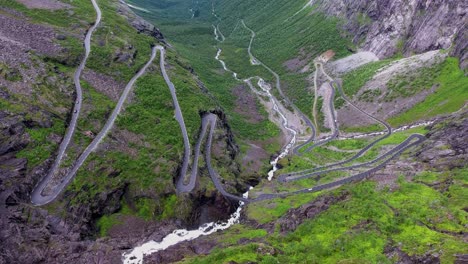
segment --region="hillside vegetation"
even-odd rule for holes
[[[334,17],[326,1],[294,0],[126,0],[133,8],[118,0],[97,0],[103,17],[91,39],[91,52],[80,80],[83,91],[83,100],[77,127],[55,180],[67,174],[83,151],[101,131],[117,103],[125,86],[147,62],[155,45],[165,46],[168,81],[162,77],[159,54],[137,82],[110,132],[86,160],[71,182],[54,201],[44,206],[31,205],[31,193],[54,162],[72,116],[76,96],[74,74],[84,55],[83,38],[94,22],[95,10],[90,0],[59,0],[64,6],[55,10],[28,7],[18,1],[0,0],[0,44],[8,41],[12,45],[1,49],[15,52],[0,55],[0,224],[0,261],[25,263],[60,262],[81,263],[121,261],[124,254],[150,240],[160,241],[167,237],[188,240],[146,256],[144,261],[166,263],[454,263],[468,253],[466,238],[468,224],[467,195],[468,78],[459,65],[464,65],[451,50],[439,50],[415,55],[403,52],[405,40],[399,40],[396,50],[360,66],[350,65],[347,71],[334,71],[332,64],[352,54],[361,54],[357,36],[350,34],[348,16]],[[192,187],[177,188],[185,152],[182,123],[169,89],[170,81],[174,84],[191,146],[188,169],[199,173]],[[353,15],[363,32],[376,21],[365,12]],[[316,138],[308,140],[314,129],[300,114],[301,110],[307,118],[318,120]],[[195,238],[179,228],[193,229],[205,227],[204,236]],[[196,165],[192,160],[200,133],[200,161]],[[136,18],[133,12],[155,25],[156,29]],[[230,216],[241,221],[219,224]],[[312,117],[314,99],[317,103],[318,116]],[[10,29],[18,30],[13,37],[5,33]],[[425,121],[422,125],[394,129]],[[249,189],[248,198],[237,197]],[[224,227],[218,230],[205,223]],[[243,215],[232,214],[237,208]],[[331,54],[331,64],[324,54]],[[46,43],[43,48],[33,42]]]
[[[183,153],[182,135],[175,119],[170,93],[159,71],[159,60],[157,58],[146,74],[139,79],[134,88],[134,94],[117,121],[116,125],[97,151],[91,155],[65,192],[67,198],[47,206],[51,213],[60,215],[61,208],[68,207],[69,214],[88,206],[101,210],[106,206],[105,202],[111,203],[114,209],[104,210],[108,214],[116,213],[136,216],[148,220],[175,218],[187,219],[191,212],[173,204],[181,203],[190,208],[191,202],[176,196],[172,182]],[[48,26],[63,36],[54,41],[66,50],[62,53],[54,55],[31,54],[32,58],[45,66],[47,73],[42,83],[34,87],[34,98],[14,93],[8,100],[0,98],[0,109],[23,116],[33,121],[47,120],[48,116],[53,116],[50,127],[32,126],[27,131],[31,138],[31,143],[17,154],[17,158],[26,158],[28,162],[28,173],[32,172],[53,158],[58,148],[59,141],[50,138],[60,138],[64,134],[74,98],[73,74],[83,54],[82,41],[85,32],[94,18],[95,12],[90,1],[65,1],[73,7],[73,11],[65,10],[50,11],[42,9],[29,9],[14,1],[1,1],[2,7],[21,12],[35,23]],[[95,87],[89,82],[82,79],[84,109],[80,116],[77,131],[62,167],[69,167],[93,138],[87,134],[96,135],[102,127],[115,105],[115,98],[119,98],[122,85],[130,80],[149,58],[151,48],[158,40],[144,34],[139,34],[122,15],[118,15],[119,1],[104,0],[99,2],[103,19],[91,40],[92,47],[85,71],[98,74],[107,87]],[[190,137],[197,138],[200,122],[200,112],[219,108],[219,104],[203,91],[199,81],[190,73],[188,64],[173,50],[168,50],[166,63],[171,66],[169,72],[176,87]],[[98,204],[100,195],[123,191],[126,196],[111,197],[102,204]],[[66,88],[58,87],[49,80],[61,80]],[[99,217],[103,212],[96,211],[92,217]]]

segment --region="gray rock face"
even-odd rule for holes
[[[434,124],[427,128],[431,131],[426,135],[427,140],[411,154],[410,158],[403,158],[391,162],[382,170],[375,173],[372,179],[379,183],[380,186],[387,186],[391,188],[395,187],[397,179],[401,174],[410,179],[424,171],[436,171],[443,172],[450,171],[457,168],[464,168],[468,162],[468,121],[465,116],[468,116],[468,110],[466,110],[436,120]],[[443,184],[439,188],[445,188]]]
[[[3,155],[13,151],[16,151],[21,149],[29,143],[28,136],[24,134],[25,127],[22,122],[22,118],[18,116],[11,116],[4,112],[0,112],[0,155]]]
[[[429,140],[423,146],[416,156],[418,160],[433,168],[440,170],[450,170],[457,167],[462,167],[466,165],[468,161],[468,119],[465,118],[468,114],[468,110],[457,114],[453,117],[432,126],[431,131],[427,136]],[[438,128],[437,126],[443,126],[443,129]]]
[[[185,256],[198,255],[204,255],[209,254],[212,250],[218,243],[214,241],[207,238],[203,238],[201,239],[197,239],[197,243],[193,243],[192,241],[185,241],[169,248],[165,250],[144,257],[144,263],[155,264],[174,263],[183,260]]]
[[[119,3],[119,8],[118,12],[124,16],[128,18],[128,20],[133,27],[140,33],[146,34],[153,37],[157,39],[163,43],[166,43],[163,35],[160,30],[153,25],[137,15],[129,8],[127,4],[124,0],[120,0]]]
[[[453,55],[461,58],[461,65],[466,67],[466,47],[468,42],[466,29],[468,6],[467,1],[451,0],[378,0],[374,1],[360,0],[334,0],[324,1],[317,1],[319,10],[329,15],[345,19],[344,29],[353,35],[353,42],[365,50],[374,52],[380,58],[388,57],[400,52],[404,54],[419,53],[437,49],[449,49],[454,42]]]
[[[455,41],[455,43],[457,43],[453,49],[450,54],[453,56],[459,57],[460,59],[460,66],[463,70],[468,68],[468,51],[467,53],[468,47],[468,26],[466,23],[465,25],[461,30],[456,36]]]
[[[281,232],[285,233],[293,231],[301,224],[308,219],[312,219],[322,212],[327,210],[331,206],[339,202],[345,200],[349,197],[349,193],[345,192],[335,195],[326,195],[322,196],[310,203],[304,205],[296,209],[290,209],[287,214],[281,217],[278,221],[280,227]]]
[[[163,35],[160,30],[150,23],[138,17],[133,21],[132,22],[132,26],[138,30],[138,32],[146,34],[151,36],[161,41],[162,42],[166,41],[165,40]]]
[[[29,195],[39,176],[44,174],[50,163],[46,162],[31,171],[27,170],[27,159],[16,157],[18,152],[26,147],[31,141],[26,129],[29,123],[23,117],[0,111],[0,263],[119,263],[122,253],[138,243],[142,238],[164,236],[176,228],[172,223],[135,223],[132,230],[120,233],[109,239],[95,240],[86,236],[95,230],[90,230],[96,217],[103,214],[115,212],[120,206],[120,200],[125,191],[126,185],[124,184],[119,188],[100,193],[95,199],[94,203],[87,205],[69,205],[67,218],[52,214],[42,208],[31,206]],[[43,127],[40,123],[34,124]],[[74,194],[65,193],[69,196]]]

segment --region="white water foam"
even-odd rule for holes
[[[219,35],[217,29],[218,28],[214,25],[212,25],[213,29],[214,29],[215,39],[217,41],[222,41],[220,40],[219,39]]]
[[[239,222],[239,221],[244,203],[240,202],[237,209],[226,222],[215,222],[207,223],[194,230],[179,229],[174,231],[170,234],[163,238],[162,242],[150,241],[135,248],[131,251],[122,255],[124,264],[142,264],[144,256],[147,255],[152,254],[184,241],[189,241],[199,237],[209,235],[218,231],[227,229],[233,225]],[[243,194],[243,198],[248,198],[248,191]],[[250,187],[251,190],[254,187]]]
[[[237,209],[226,222],[213,222],[205,224],[194,230],[179,229],[174,231],[170,234],[163,238],[162,242],[150,241],[145,243],[122,255],[123,261],[124,264],[143,264],[144,256],[152,254],[184,241],[189,241],[199,237],[209,235],[218,231],[227,229],[233,225],[239,222],[244,202],[239,202],[239,206]],[[279,160],[285,157],[295,143],[297,132],[288,126],[288,122],[286,118],[279,108],[277,100],[274,97],[270,92],[270,86],[261,78],[259,78],[258,85],[269,97],[273,104],[274,109],[283,120],[283,125],[287,130],[291,132],[293,136],[291,140],[278,157],[275,158],[270,164],[274,167],[268,173],[268,180],[271,181],[274,174],[278,169],[277,165]],[[215,59],[219,61],[223,67],[224,70],[231,72],[236,80],[239,80],[236,73],[228,69],[224,61],[219,58],[222,50],[218,49]],[[213,26],[216,40],[219,39],[217,28]],[[248,192],[243,194],[243,198],[248,198]],[[246,79],[245,83],[251,79]],[[250,186],[250,190],[254,189]]]
[[[218,49],[217,53],[215,57],[216,60],[220,62],[224,70],[228,72],[231,72],[233,76],[236,80],[239,80],[237,73],[233,71],[228,68],[227,67],[225,62],[219,58],[222,52],[222,49]]]
[[[407,130],[418,127],[427,126],[434,124],[434,121],[428,121],[426,122],[416,123],[416,124],[404,126],[398,128],[392,131],[394,132],[392,133],[397,132],[405,131]],[[364,138],[374,136],[383,135],[387,133],[388,132],[372,132],[374,133],[369,133],[356,135],[352,136],[344,137],[338,137],[338,140],[357,139],[360,138]]]
[[[266,94],[270,99],[273,104],[274,111],[276,111],[283,121],[283,127],[287,130],[292,134],[292,138],[290,142],[286,146],[280,154],[280,155],[270,162],[273,167],[273,169],[268,172],[268,179],[270,182],[273,178],[275,172],[279,169],[277,165],[279,161],[287,155],[296,142],[297,131],[296,131],[288,126],[288,121],[284,114],[280,111],[277,100],[275,98],[270,92],[271,88],[262,78],[259,78],[258,85]],[[244,80],[247,81],[249,80]]]
[[[163,238],[162,242],[151,241],[133,249],[131,252],[123,254],[123,260],[124,264],[143,264],[143,259],[145,255],[152,254],[184,241],[189,241],[199,237],[209,235],[218,231],[227,229],[233,225],[239,222],[241,213],[244,203],[240,202],[237,209],[226,222],[222,223],[211,222],[203,225],[196,230],[191,230],[181,229],[177,230]],[[268,180],[271,181],[275,173],[278,169],[278,161],[286,156],[295,143],[297,132],[289,127],[286,118],[279,108],[276,100],[270,92],[271,88],[262,78],[259,78],[258,85],[268,96],[273,103],[274,110],[276,111],[283,120],[283,125],[287,130],[291,132],[293,136],[291,140],[278,157],[275,158],[270,164],[274,167],[268,173]],[[219,59],[220,50],[219,49],[216,58],[223,66],[227,70],[223,61]],[[248,192],[242,195],[244,198],[248,198]],[[250,81],[250,79],[246,79],[245,82]],[[254,187],[249,187],[251,191]]]

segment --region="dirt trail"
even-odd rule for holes
[[[336,112],[333,108],[330,107],[330,101],[334,99],[331,98],[333,94],[332,89],[334,88],[328,83],[323,83],[318,91],[318,96],[322,97],[324,102],[322,106],[321,110],[324,115],[324,127],[331,129],[333,129],[334,125],[334,121],[333,116],[336,116]],[[333,115],[331,111],[335,111]]]

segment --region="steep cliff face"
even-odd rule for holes
[[[354,43],[364,50],[372,51],[381,58],[391,56],[400,52],[404,54],[418,53],[438,49],[448,49],[453,46],[453,55],[460,57],[462,68],[467,66],[466,48],[467,44],[467,17],[468,5],[467,1],[449,0],[410,0],[406,1],[398,0],[378,0],[374,1],[360,0],[333,0],[327,1],[319,0],[314,3],[318,5],[318,10],[332,16],[342,18],[346,21],[342,27],[352,35]]]

